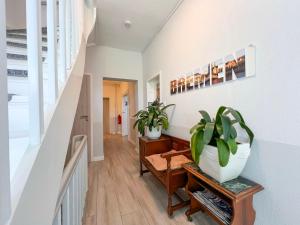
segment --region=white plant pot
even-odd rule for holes
[[[200,161],[199,166],[202,171],[221,183],[237,178],[242,172],[247,162],[248,158],[250,154],[250,143],[242,143],[238,145],[237,153],[234,155],[230,153],[229,161],[226,167],[222,167],[219,165],[218,148],[213,146],[207,145],[205,146],[202,153],[200,157]]]
[[[151,132],[147,126],[147,137],[151,139],[159,139],[161,135],[162,129],[161,125],[160,127],[156,128],[152,128],[152,130]]]

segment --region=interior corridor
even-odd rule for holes
[[[166,211],[167,201],[167,195],[164,189],[158,181],[150,174],[146,174],[142,177],[139,176],[139,169],[138,154],[133,146],[126,138],[119,135],[106,135],[104,142],[105,161],[91,163],[89,167],[89,191],[87,196],[86,209],[83,224],[86,225],[177,225],[191,224],[212,225],[216,224],[207,216],[199,212],[193,216],[193,222],[188,222],[184,213],[186,208],[175,212],[173,218],[169,218]]]

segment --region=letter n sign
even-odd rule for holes
[[[171,95],[178,93],[177,92],[177,80],[174,80],[170,82],[170,91]]]

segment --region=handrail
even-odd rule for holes
[[[73,174],[74,174],[76,167],[85,148],[87,143],[87,136],[85,135],[77,135],[73,137],[72,142],[72,155],[70,160],[65,168],[63,172],[61,183],[61,185],[58,197],[55,211],[55,215],[57,214],[60,208],[64,198],[64,196],[69,185]],[[79,145],[77,145],[79,141],[80,141]]]

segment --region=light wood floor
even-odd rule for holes
[[[124,138],[118,135],[105,137],[104,146],[105,156],[105,160],[100,162],[90,164],[89,169],[89,190],[87,198],[85,215],[83,221],[83,225],[191,225],[195,224],[202,225],[216,225],[213,221],[205,215],[200,212],[193,216],[193,222],[188,222],[184,214],[186,208],[175,212],[173,217],[169,218],[166,211],[167,201],[167,196],[161,184],[149,173],[140,178],[139,173],[138,154],[134,149],[134,147]]]

